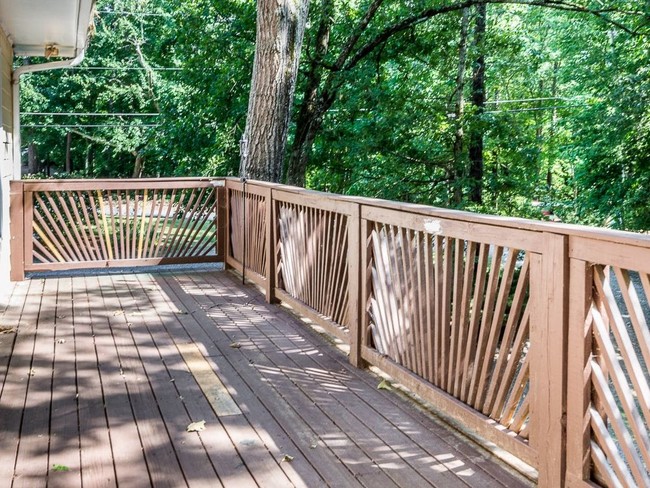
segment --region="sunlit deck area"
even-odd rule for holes
[[[378,389],[378,377],[350,365],[345,355],[314,330],[279,306],[267,304],[262,294],[229,272],[198,270],[123,274],[91,274],[33,279],[17,283],[0,315],[0,486],[171,486],[282,487],[286,486],[455,487],[527,486],[524,482],[472,443],[445,427],[394,391]],[[187,432],[190,423],[205,421],[204,431]]]

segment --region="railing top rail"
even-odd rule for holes
[[[277,184],[252,180],[248,180],[246,184],[269,187],[296,194],[301,194],[347,202],[352,202],[367,206],[396,210],[428,217],[497,226],[508,229],[558,234],[570,237],[578,237],[623,244],[645,248],[650,247],[650,235],[631,232],[579,225],[551,222],[544,222],[521,218],[489,215],[457,210],[440,208],[419,204],[398,202],[366,197],[348,196],[340,195]],[[235,177],[228,180],[239,181]]]
[[[121,190],[140,189],[144,188],[151,189],[163,189],[184,188],[207,187],[211,185],[216,181],[223,181],[223,178],[180,178],[166,177],[164,178],[118,179],[68,179],[46,180],[20,180],[24,187],[24,191],[52,191],[75,190]]]

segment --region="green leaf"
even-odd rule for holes
[[[377,389],[391,390],[391,386],[390,383],[386,380],[384,379],[378,384]]]

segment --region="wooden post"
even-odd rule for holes
[[[25,278],[25,271],[24,254],[25,246],[24,242],[26,235],[24,225],[24,185],[22,181],[10,181],[10,278],[13,281],[23,281]]]
[[[226,262],[226,258],[227,222],[226,192],[227,193],[225,186],[220,186],[216,188],[216,196],[217,200],[216,204],[217,216],[217,256]]]
[[[538,460],[537,467],[539,474],[538,487],[559,488],[564,486],[566,459],[566,370],[567,348],[567,313],[569,285],[568,280],[568,253],[566,236],[544,233],[545,244],[543,254],[531,254],[531,279],[530,290],[533,309],[531,320],[530,339],[531,343],[530,378],[531,385],[530,416],[531,427],[530,442],[537,455]]]
[[[224,199],[225,203],[224,220],[224,242],[224,270],[229,269],[228,259],[231,254],[232,231],[231,224],[231,201],[230,203],[231,188],[230,181],[226,178],[224,187],[225,193],[225,197]]]
[[[360,238],[361,228],[361,214],[360,205],[353,205],[351,214],[348,217],[348,241],[347,245],[348,275],[348,289],[349,297],[348,301],[349,335],[350,348],[349,359],[350,363],[356,367],[362,368],[364,363],[361,356],[363,313],[363,304],[360,298],[362,288],[361,283],[360,271],[362,260],[362,243]]]
[[[275,214],[274,209],[275,203],[273,199],[273,192],[270,187],[265,190],[265,232],[266,246],[265,250],[266,256],[266,267],[265,271],[266,279],[266,299],[267,303],[274,303],[275,301],[275,233]]]
[[[570,353],[567,359],[567,467],[566,486],[585,486],[589,480],[590,432],[590,420],[588,410],[591,398],[589,359],[591,354],[592,332],[591,323],[587,320],[592,300],[593,277],[592,266],[587,262],[571,258],[570,263],[570,281],[571,299],[569,307],[569,326],[568,345]]]
[[[370,236],[370,228],[367,219],[361,217],[360,222],[360,296],[358,310],[359,308],[359,339],[361,354],[363,356],[363,348],[370,345],[369,330],[369,317],[366,309],[370,293],[371,281],[370,258],[368,250],[368,240]]]
[[[24,234],[23,241],[23,255],[24,269],[33,264],[34,259],[33,255],[34,241],[33,233],[34,234],[33,226],[34,212],[34,192],[29,190],[24,187],[23,196],[23,230]]]

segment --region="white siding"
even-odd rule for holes
[[[0,299],[9,289],[9,245],[10,241],[9,228],[9,183],[13,170],[13,153],[12,148],[13,118],[12,85],[11,85],[13,54],[12,46],[0,28],[0,156]]]
[[[13,53],[11,46],[4,34],[0,30],[0,49],[2,61],[0,65],[2,81],[0,83],[2,90],[1,97],[2,105],[2,126],[5,131],[11,133],[12,131],[12,89],[11,85]]]

